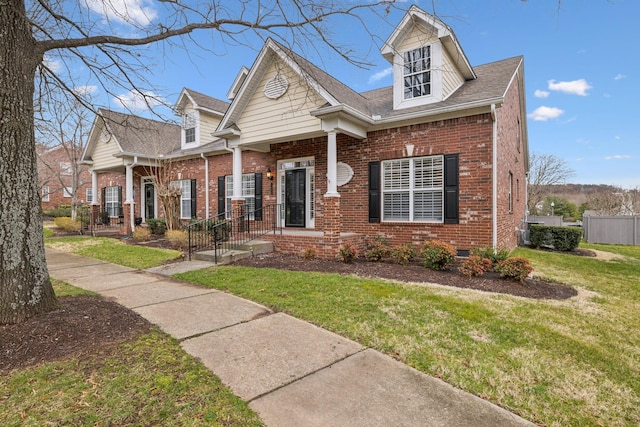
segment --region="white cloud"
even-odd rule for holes
[[[162,98],[152,92],[146,92],[140,93],[140,92],[131,90],[124,94],[114,97],[114,102],[123,108],[129,110],[136,111],[146,110],[150,107],[158,106],[163,104]]]
[[[389,67],[377,72],[370,77],[368,82],[370,83],[370,84],[378,81],[392,74],[393,72],[393,67]]]
[[[534,92],[534,96],[538,98],[547,98],[550,94],[550,92],[541,90],[537,90]]]
[[[620,73],[618,74],[614,77],[614,80],[620,80],[625,79],[628,77],[625,75]]]
[[[610,156],[606,156],[605,159],[606,160],[618,160],[629,159],[632,157],[629,155],[614,155]]]
[[[50,70],[55,73],[61,70],[63,65],[62,62],[51,57],[52,56],[45,55],[43,59],[43,64]]]
[[[158,16],[158,12],[151,0],[84,0],[87,8],[109,20],[115,20],[119,22],[139,26],[147,26]]]
[[[556,107],[551,107],[541,106],[528,115],[528,117],[536,121],[546,121],[550,119],[556,118],[563,114],[565,111]]]
[[[81,85],[83,86],[78,86],[74,88],[73,89],[74,92],[79,95],[92,95],[98,91],[98,87],[94,85]]]
[[[585,79],[580,79],[578,80],[562,82],[557,82],[554,80],[549,80],[548,88],[551,90],[558,91],[569,94],[573,94],[583,96],[587,96],[587,90],[592,88]]]

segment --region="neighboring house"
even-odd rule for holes
[[[60,145],[50,148],[39,145],[36,149],[37,156],[38,176],[41,198],[41,205],[44,212],[57,208],[62,205],[72,205],[73,178],[73,167],[71,157],[64,146]],[[88,171],[88,168],[84,165],[76,165],[79,169],[77,188],[77,198],[78,204],[91,204],[92,200],[91,176]],[[80,154],[79,151],[75,157],[79,158]]]
[[[95,120],[83,159],[92,166],[95,192],[116,185],[124,190],[125,216],[132,225],[134,217],[150,218],[161,215],[148,170],[162,161],[182,191],[181,212],[184,219],[226,216],[235,208],[245,205],[250,212],[274,204],[280,204],[283,233],[269,236],[278,251],[298,253],[311,246],[324,257],[334,257],[340,245],[349,241],[362,249],[367,242],[379,235],[394,244],[440,239],[453,244],[463,253],[477,246],[516,247],[519,229],[525,218],[528,160],[523,57],[516,57],[472,67],[451,29],[439,20],[413,5],[380,50],[393,68],[393,86],[359,94],[298,55],[269,38],[250,69],[243,68],[227,94],[230,104],[184,88],[176,104],[182,127],[104,110]],[[103,172],[120,172],[120,181],[107,183]]]

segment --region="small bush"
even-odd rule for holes
[[[480,276],[491,269],[494,263],[489,259],[474,255],[470,255],[467,259],[463,261],[459,269],[460,273],[464,275],[469,277],[476,276]]]
[[[150,240],[151,236],[151,232],[148,227],[143,227],[137,226],[139,227],[135,227],[134,231],[132,233],[132,238],[136,241],[140,242],[141,241],[146,241]]]
[[[436,270],[449,270],[455,261],[456,251],[454,246],[445,242],[437,240],[431,240],[425,242],[422,246],[420,253],[423,258],[423,265],[428,268]]]
[[[365,258],[369,261],[379,261],[383,258],[388,256],[390,252],[388,243],[386,239],[380,238],[375,238],[372,242],[368,244],[364,254]]]
[[[178,250],[185,250],[188,245],[188,233],[183,230],[167,230],[165,233],[166,238],[170,243],[172,247]]]
[[[76,220],[75,221],[68,217],[57,217],[54,221],[55,226],[67,232],[79,232],[81,229],[81,222]]]
[[[398,245],[392,248],[391,252],[391,256],[398,264],[402,265],[406,265],[416,257],[416,251],[413,245],[409,244],[404,244],[402,245]]]
[[[344,243],[340,248],[337,256],[339,260],[345,263],[350,263],[358,257],[358,252],[354,245],[350,243]]]
[[[478,247],[471,249],[470,254],[472,256],[476,256],[481,258],[485,258],[491,261],[492,265],[496,265],[500,262],[508,258],[510,253],[508,249],[499,247],[495,249],[489,245],[485,247]]]
[[[307,260],[315,259],[317,256],[317,252],[315,248],[310,247],[305,249],[302,255],[303,258]]]
[[[154,219],[149,219],[146,221],[149,228],[152,234],[159,235],[164,235],[166,232],[166,223],[165,219],[161,218],[156,218]]]
[[[528,259],[521,257],[511,257],[498,263],[496,269],[500,274],[501,277],[506,279],[522,281],[534,270]]]
[[[532,224],[530,227],[530,241],[532,246],[536,248],[543,246],[550,246],[559,251],[570,251],[575,250],[578,246],[582,237],[582,229],[580,228],[560,226],[547,226],[536,224]]]

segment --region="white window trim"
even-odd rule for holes
[[[180,201],[180,219],[191,219],[194,212],[189,212],[189,215],[185,215],[184,212],[183,205],[184,201],[189,201],[189,210],[191,210],[191,202],[193,199],[194,195],[191,194],[191,179],[183,179],[181,180],[171,181],[171,186],[180,186],[181,190]],[[184,183],[186,183],[186,187],[189,192],[189,198],[185,198]]]
[[[295,169],[302,168],[306,168],[307,189],[306,202],[306,216],[305,221],[307,230],[315,228],[315,212],[316,208],[315,201],[315,188],[316,184],[315,173],[315,157],[311,156],[310,157],[294,158],[277,161],[277,171],[276,175],[277,189],[277,203],[282,206],[284,205],[285,195],[285,172],[286,170],[285,165],[292,163],[307,163],[307,166],[296,166]],[[285,227],[285,217],[283,212],[281,218],[281,226]]]
[[[45,202],[49,202],[50,200],[50,190],[49,186],[43,186],[42,189],[42,201]]]
[[[72,198],[72,188],[70,187],[65,186],[62,188],[63,192],[63,197],[66,198]]]
[[[397,52],[394,56],[394,88],[393,92],[394,98],[394,109],[400,109],[429,104],[442,101],[443,99],[443,90],[442,71],[444,63],[442,48],[442,44],[438,41],[430,44],[431,50],[430,54],[431,56],[431,94],[429,95],[406,99],[404,97],[404,53],[411,51],[424,46],[413,46],[401,52]]]
[[[437,155],[435,156],[430,156],[403,158],[386,160],[381,162],[381,208],[382,222],[429,223],[444,223],[444,155]],[[415,162],[422,159],[432,159],[439,158],[442,166],[441,179],[441,185],[430,188],[432,189],[415,188]],[[435,191],[439,192],[441,200],[441,209],[439,219],[414,219],[414,206],[415,194],[425,190],[430,191]],[[409,175],[408,180],[409,184],[409,188],[393,189],[387,189],[385,183],[385,166],[398,161],[408,161],[409,165]],[[409,219],[396,219],[398,218],[389,219],[385,218],[385,196],[393,194],[399,194],[402,193],[408,193],[409,197]]]
[[[249,215],[249,219],[254,219],[255,203],[255,173],[249,173],[245,174],[242,174],[242,182],[241,187],[242,193],[242,197],[245,201],[247,207],[247,211]],[[233,193],[233,175],[225,175],[225,204],[227,214],[231,211],[231,204]]]
[[[85,199],[86,203],[92,203],[93,201],[93,196],[92,189],[93,188],[89,187],[85,189]]]
[[[199,146],[200,136],[200,112],[197,110],[188,110],[190,111],[185,111],[182,117],[181,143],[183,149],[191,148]],[[194,142],[186,142],[186,129],[187,115],[194,114],[195,126],[195,138]]]
[[[104,203],[105,209],[110,217],[118,217],[120,214],[121,201],[119,197],[119,186],[109,186],[105,188],[105,199]]]

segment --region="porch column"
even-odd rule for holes
[[[336,130],[332,129],[327,132],[328,137],[327,144],[327,191],[324,197],[341,197],[337,190],[337,153]]]
[[[233,153],[233,189],[232,200],[238,200],[242,199],[242,152],[240,147],[235,147]]]
[[[98,175],[96,171],[92,169],[90,169],[91,176],[92,180],[92,200],[91,204],[90,227],[91,232],[92,232],[100,217],[100,207],[98,183]]]
[[[134,211],[133,186],[133,164],[126,164],[125,189],[125,200],[124,204],[129,206],[128,212],[126,212],[126,207],[123,212],[124,216],[123,220],[124,220],[126,231],[126,235],[131,234],[135,227],[134,217],[135,215]]]

